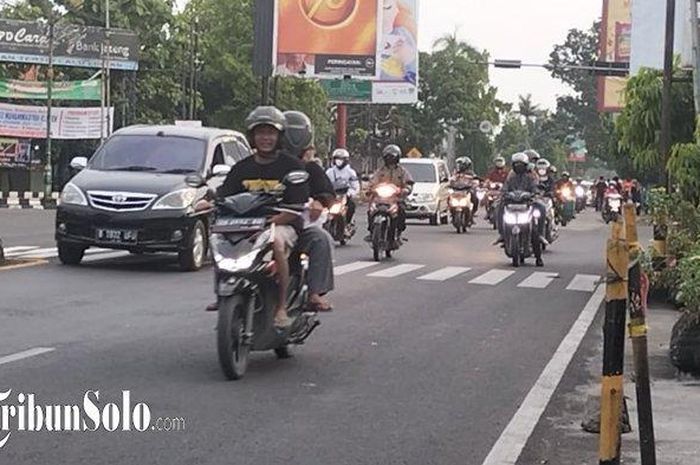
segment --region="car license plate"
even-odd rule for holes
[[[126,230],[104,229],[96,229],[96,240],[100,242],[115,243],[125,243],[132,244],[137,242],[138,236],[138,232],[134,230]]]

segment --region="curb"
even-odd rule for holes
[[[6,195],[0,192],[0,209],[32,209],[36,210],[55,209],[60,202],[60,193],[53,191],[48,199],[43,192],[23,192],[11,191]]]

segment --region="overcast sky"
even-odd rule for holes
[[[507,59],[519,59],[525,62],[540,63],[546,62],[554,44],[562,43],[571,28],[589,28],[602,13],[602,0],[422,0],[420,4],[420,50],[429,50],[436,39],[457,29],[458,36],[477,48],[489,50],[492,58]],[[499,98],[506,101],[517,101],[518,95],[531,93],[535,102],[547,108],[555,108],[557,95],[568,93],[569,89],[553,78],[543,69],[504,70],[492,68],[490,73],[492,82],[499,88]]]

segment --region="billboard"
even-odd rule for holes
[[[32,160],[31,153],[31,141],[6,138],[0,138],[0,167],[7,168],[15,168],[19,167],[24,168],[39,160]]]
[[[52,83],[52,99],[57,100],[70,100],[74,101],[101,100],[101,82],[97,80],[85,80],[81,81],[57,81]],[[0,98],[7,99],[27,99],[48,100],[48,87],[46,82],[13,80],[0,80]]]
[[[379,33],[379,19],[381,15],[382,0],[278,0],[276,7],[274,44],[273,49],[274,71],[276,75],[293,75],[311,77],[348,76],[365,79],[373,79],[379,76],[379,68],[377,64]]]
[[[57,24],[54,28],[54,64],[58,66],[67,66],[93,68],[102,68],[104,62],[108,62],[110,69],[129,70],[138,70],[139,40],[134,33],[119,29],[109,29],[69,24]],[[37,22],[0,19],[0,61],[22,63],[47,64],[49,52],[49,29],[48,25]]]
[[[631,55],[631,38],[632,30],[631,7],[631,0],[603,0],[603,17],[600,42],[601,61],[612,62],[620,62],[629,63]],[[608,112],[619,112],[623,106],[623,94],[627,79],[622,77],[600,77],[598,83],[598,103],[599,111]]]
[[[101,129],[102,111],[101,107],[53,107],[51,117],[51,137],[55,139],[99,139],[102,135],[111,133],[109,125],[113,122],[113,108],[109,109],[109,119],[105,111],[105,119]],[[17,105],[0,103],[0,135],[25,138],[40,139],[46,138],[47,124],[47,107]]]

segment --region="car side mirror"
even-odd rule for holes
[[[85,157],[75,157],[71,160],[70,165],[70,167],[76,170],[82,170],[86,168],[87,167],[88,159]]]
[[[231,166],[222,164],[216,164],[212,169],[212,176],[215,177],[223,177],[227,176],[230,172],[231,170]]]
[[[203,187],[207,184],[206,183],[205,179],[200,175],[196,174],[194,175],[189,175],[185,178],[185,182],[187,186],[194,188],[198,188]]]

